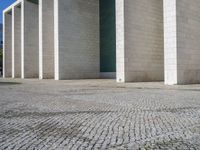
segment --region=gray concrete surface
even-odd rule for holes
[[[3,38],[4,43],[3,52],[3,76],[6,77],[12,77],[12,9],[11,9],[6,12],[4,12],[4,29],[3,29],[5,34],[3,36],[4,40]]]
[[[200,27],[199,29],[200,23],[200,18],[199,20],[200,14],[200,4],[198,0],[190,0],[190,2],[186,0],[178,1],[179,0],[176,1],[177,15],[177,74],[178,84],[189,84],[200,83],[200,64],[199,66],[200,58],[200,41],[199,43],[200,35]],[[197,15],[194,15],[194,11],[195,13]]]
[[[180,86],[164,86],[163,83],[140,83],[118,84],[113,80],[85,80],[65,81],[43,80],[6,80],[0,79],[0,149],[12,150],[23,149],[31,150],[34,149],[55,150],[100,149],[119,150],[128,149],[132,150],[143,149],[149,150],[154,149],[187,150],[200,149],[200,85]]]
[[[54,0],[39,0],[39,78],[42,79],[53,79],[54,77],[54,16]]]
[[[120,0],[116,2],[116,27],[117,49],[116,47],[117,55],[117,81],[122,82],[134,82],[157,81],[164,81],[164,61],[163,22],[163,0],[124,0]]]
[[[69,1],[63,0],[54,0],[54,22],[55,50],[55,80],[70,79],[88,79],[99,78],[100,68],[100,55],[99,34],[99,0],[83,0],[85,1],[77,0],[67,0]]]
[[[21,6],[20,4],[18,5],[13,7],[13,36],[12,36],[13,38],[12,43],[13,41],[13,45],[12,47],[13,51],[12,70],[13,70],[12,73],[12,77],[15,78],[21,78]]]
[[[22,3],[22,27],[22,71],[22,78],[38,78],[39,76],[39,32],[39,9],[37,4],[30,2],[32,1],[23,0]]]
[[[200,83],[200,64],[199,66],[200,59],[199,54],[200,56],[200,52],[199,50],[200,44],[198,39],[200,39],[200,28],[199,30],[200,22],[200,5],[198,0],[190,0],[192,1],[184,0],[174,0],[168,1],[170,0],[164,0],[164,5],[165,39],[165,78],[166,84],[187,84]]]

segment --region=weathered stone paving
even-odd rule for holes
[[[148,84],[148,88],[139,84],[137,86],[118,84],[111,80],[91,80],[79,81],[27,80],[6,80],[0,79],[0,149],[5,150],[85,150],[103,150],[107,149],[112,150],[135,150],[140,149],[149,150],[153,149],[157,150],[161,149],[168,150],[196,150],[200,149],[200,86],[196,85],[194,89],[188,86],[184,89],[179,87],[173,88],[166,88],[158,85],[162,83],[152,83]]]

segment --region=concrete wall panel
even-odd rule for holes
[[[119,0],[116,5],[117,7],[116,11],[117,17],[117,42],[121,42],[117,44],[117,63],[118,67],[117,71],[119,71],[117,74],[117,81],[122,82],[126,82],[132,81],[136,82],[141,81],[160,81],[164,80],[164,58],[163,35],[163,2],[160,0]],[[123,54],[124,56],[124,61],[123,58]],[[124,40],[124,42],[121,41]]]
[[[200,37],[200,4],[199,0],[189,0],[191,1],[183,0],[177,0],[176,2],[177,14],[177,84],[183,84],[200,83],[200,41],[199,43]]]
[[[100,66],[99,34],[99,0],[58,0],[60,1],[54,0],[55,8],[55,51],[55,70],[56,68],[55,77],[57,79],[73,79],[94,78],[99,78]]]
[[[3,32],[4,32],[3,37],[4,35],[3,40],[4,40],[3,45],[3,77],[12,77],[12,10],[11,10],[8,12],[4,13],[4,17],[3,22],[4,24],[3,29],[4,27]]]
[[[39,11],[38,4],[30,2],[31,1],[25,0],[22,3],[22,78],[38,78],[39,76]]]
[[[200,44],[198,40],[200,39],[200,27],[199,29],[200,23],[200,4],[198,0],[189,0],[191,1],[183,0],[172,0],[170,1],[166,0],[164,1],[165,35],[165,83],[170,85],[177,84],[183,84],[200,83]]]
[[[39,24],[39,44],[40,50],[39,57],[40,75],[39,75],[41,80],[42,79],[54,78],[54,0],[40,0],[39,3],[39,19],[40,17]]]
[[[20,5],[13,7],[13,72],[12,77],[15,78],[20,78],[21,76],[21,5]]]

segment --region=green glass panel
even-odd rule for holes
[[[101,72],[116,72],[116,32],[115,21],[115,0],[100,0],[100,65],[101,63],[100,68]]]

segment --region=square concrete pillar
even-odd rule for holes
[[[54,78],[54,0],[39,0],[39,75],[40,79],[49,79]]]
[[[100,66],[100,62],[99,34],[99,0],[54,0],[54,10],[55,32],[54,30],[55,36],[55,80],[64,79],[70,79],[99,78]]]
[[[3,16],[3,76],[4,78],[11,77],[12,77],[12,14],[13,16],[12,8],[9,10],[4,11]]]
[[[39,13],[38,0],[23,0],[22,3],[22,40],[22,78],[38,78],[39,76]]]
[[[191,1],[183,0],[175,0],[167,1],[169,0],[164,0],[165,25],[165,84],[189,84],[200,83],[200,41],[199,43],[200,35],[200,2],[197,0],[189,0]]]
[[[163,35],[163,0],[116,0],[116,39],[117,45],[116,49],[117,57],[117,82],[128,82],[160,81],[164,81],[164,58]]]
[[[12,49],[13,49],[13,53],[12,58],[13,56],[13,62],[12,60],[13,65],[11,66],[13,66],[12,75],[13,78],[21,78],[21,4],[17,4],[16,6],[13,6],[13,36],[12,34],[13,41],[12,39],[13,44]]]
[[[165,51],[164,55],[165,65],[165,83],[168,84],[177,84],[178,80],[177,82],[177,33],[176,10],[176,0],[165,0],[163,1],[164,13],[164,47]]]

